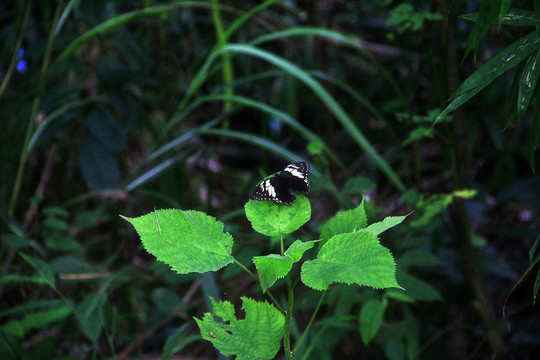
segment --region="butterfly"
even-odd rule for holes
[[[284,167],[281,171],[274,174],[259,183],[253,194],[252,199],[261,201],[272,200],[279,204],[290,204],[294,202],[297,196],[293,192],[304,195],[308,193],[310,188],[308,177],[310,166],[307,162],[295,162]]]

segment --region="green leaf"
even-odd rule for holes
[[[25,236],[20,236],[13,234],[4,234],[2,240],[3,244],[10,247],[17,248],[22,248],[28,246],[30,243],[31,239]]]
[[[117,161],[113,153],[107,149],[96,139],[90,135],[85,135],[80,142],[78,158],[80,168],[87,185],[92,189],[108,189],[115,188],[119,185],[120,179],[120,172]]]
[[[321,241],[326,241],[335,235],[357,231],[366,228],[367,222],[367,218],[364,207],[364,199],[357,208],[340,213],[328,221],[321,229]]]
[[[14,335],[18,337],[24,337],[29,332],[33,330],[38,329],[66,318],[72,312],[65,306],[63,305],[59,307],[45,311],[32,313],[27,315],[22,320],[11,320],[0,327],[0,333],[6,333]]]
[[[275,357],[280,347],[280,343],[284,329],[284,316],[272,305],[265,302],[258,302],[246,297],[242,297],[242,308],[245,312],[245,319],[236,319],[234,308],[230,302],[224,301],[216,303],[214,299],[210,298],[213,305],[213,313],[205,313],[202,319],[195,319],[200,329],[203,338],[211,342],[225,356],[237,355],[236,360],[247,360],[270,359]],[[214,317],[220,317],[222,322],[216,321]]]
[[[170,313],[180,308],[184,308],[185,310],[185,305],[181,297],[177,293],[170,289],[165,287],[158,287],[152,291],[151,296],[152,301],[155,305],[156,309],[165,313]]]
[[[426,267],[431,266],[435,266],[440,265],[440,260],[432,253],[423,249],[418,248],[418,249],[411,250],[406,252],[399,258],[397,262],[400,269],[407,269],[412,266]]]
[[[401,223],[408,215],[404,215],[406,216],[390,216],[385,218],[381,221],[376,223],[371,224],[365,228],[365,231],[373,232],[376,236],[383,232]]]
[[[188,328],[189,323],[185,323],[173,332],[167,339],[164,344],[161,356],[161,360],[170,360],[171,356],[180,351],[185,347],[191,343],[196,341],[200,341],[201,337],[198,335],[189,335]]]
[[[533,115],[529,132],[529,149],[530,165],[532,170],[535,171],[535,154],[538,144],[540,141],[540,100],[537,100],[535,109]]]
[[[386,303],[380,300],[373,299],[364,303],[361,309],[360,314],[360,334],[364,345],[367,346],[373,339],[375,337],[381,326],[386,306]]]
[[[500,23],[505,25],[522,26],[540,26],[540,15],[531,10],[519,9],[510,9],[504,14],[502,16]],[[468,14],[461,15],[458,17],[466,20],[476,22],[478,19],[478,13]],[[491,23],[495,25],[495,22]]]
[[[96,343],[102,331],[102,310],[107,300],[105,293],[89,293],[77,307],[76,312],[77,318],[79,321],[79,326],[82,332],[92,343]]]
[[[442,119],[448,114],[465,103],[505,72],[518,64],[539,48],[540,44],[540,30],[535,30],[524,37],[516,41],[488,61],[464,81],[453,96],[453,100],[439,115],[434,122],[436,123]]]
[[[168,209],[154,212],[135,218],[122,217],[134,226],[142,241],[144,248],[159,260],[171,266],[171,268],[181,274],[193,272],[203,273],[209,271],[216,271],[234,261],[231,255],[233,240],[229,233],[223,232],[223,224],[212,217],[198,211],[185,211]]]
[[[84,123],[87,129],[94,139],[96,139],[108,152],[115,152],[124,150],[127,145],[127,127],[116,117],[111,112],[108,108],[100,104],[97,105],[91,108],[91,109],[84,119]]]
[[[466,49],[465,56],[472,50],[477,50],[480,40],[484,36],[491,26],[493,22],[496,22],[499,18],[502,3],[501,5],[502,0],[483,0],[480,5],[479,14],[477,20]]]
[[[409,134],[407,138],[402,142],[402,146],[405,146],[411,143],[419,140],[425,138],[429,138],[431,139],[435,137],[435,130],[431,127],[421,126],[412,130]]]
[[[293,262],[290,256],[282,256],[274,254],[271,254],[266,256],[258,256],[253,259],[256,266],[260,281],[263,292],[264,294],[268,288],[275,283],[278,278],[283,278],[291,270]]]
[[[316,260],[308,261],[303,264],[301,272],[301,280],[308,286],[316,290],[326,290],[331,283],[340,282],[348,284],[355,284],[381,288],[394,287],[401,288],[395,280],[395,262],[389,250],[380,245],[376,235],[370,232],[361,231],[354,233],[347,233],[334,236],[322,246]]]
[[[36,269],[38,273],[41,277],[51,288],[55,289],[55,276],[51,266],[47,263],[39,259],[31,257],[23,253],[19,253],[21,257]]]
[[[309,200],[303,196],[298,196],[294,203],[287,205],[278,204],[272,201],[262,201],[250,200],[246,203],[245,208],[246,216],[251,223],[254,230],[262,234],[269,236],[277,236],[283,234],[288,234],[298,229],[310,219],[311,215],[311,210]]]
[[[263,293],[280,278],[282,278],[289,273],[294,263],[300,260],[304,252],[313,247],[315,241],[303,242],[297,239],[285,252],[285,256],[273,254],[265,256],[256,256],[253,260],[256,266],[259,276]]]
[[[48,284],[46,280],[45,280],[40,276],[24,276],[16,274],[7,274],[0,277],[0,285],[2,285],[8,283],[15,283],[26,282],[40,284]]]
[[[342,191],[348,194],[362,194],[364,191],[376,189],[376,183],[370,179],[365,177],[358,176],[349,178],[343,186]]]
[[[540,50],[537,50],[536,53],[530,56],[527,61],[520,80],[518,97],[517,104],[518,118],[522,119],[527,108],[534,93],[534,90],[540,75]]]
[[[426,301],[443,301],[442,297],[436,289],[426,282],[416,277],[406,273],[403,271],[398,271],[397,276],[399,283],[403,285],[407,289],[406,294],[413,297],[415,300]]]
[[[314,244],[314,241],[303,242],[300,240],[295,240],[297,241],[293,242],[285,252],[285,255],[290,257],[292,259],[293,263],[299,261],[303,255],[304,252],[312,248]]]

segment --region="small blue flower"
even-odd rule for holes
[[[271,117],[269,120],[269,126],[270,132],[272,136],[278,136],[281,132],[283,127],[281,122],[277,119],[275,117]]]
[[[19,51],[18,56],[18,61],[16,65],[16,70],[22,73],[23,73],[27,70],[28,64],[26,60],[24,59],[23,58],[24,54],[24,50],[22,47]]]

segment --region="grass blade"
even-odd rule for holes
[[[525,112],[528,106],[533,95],[536,84],[540,75],[540,50],[537,50],[535,54],[531,55],[528,59],[521,77],[518,96],[517,103],[518,118],[522,119]]]
[[[404,191],[405,187],[399,178],[386,161],[375,149],[343,109],[324,87],[307,72],[290,62],[271,53],[249,45],[227,45],[220,51],[226,51],[230,52],[250,55],[265,60],[301,81],[313,91],[334,115],[358,145],[371,159],[374,163],[389,179],[400,191]]]
[[[468,78],[464,81],[453,96],[453,100],[441,113],[434,121],[435,124],[442,119],[449,113],[464,104],[498,77],[508,70],[517,65],[540,47],[540,30],[535,30],[526,36],[518,40],[509,46],[504,50],[488,61]]]

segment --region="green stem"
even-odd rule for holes
[[[316,316],[326,294],[327,290],[325,290],[321,295],[320,299],[319,300],[308,324],[302,335],[302,336],[296,345],[293,351],[293,356],[295,352],[296,352],[303,341],[309,330]]]
[[[19,53],[22,43],[24,36],[24,31],[28,22],[31,6],[30,2],[26,7],[26,11],[25,13],[19,29],[15,46],[13,51],[13,55],[10,64],[2,82],[0,86],[0,98],[1,98],[8,84],[14,69],[19,57]]]
[[[213,20],[215,28],[219,49],[227,44],[228,37],[224,30],[224,28],[220,13],[219,8],[218,0],[212,0],[212,10]],[[232,63],[230,57],[228,53],[222,53],[223,65],[223,82],[225,86],[225,91],[226,95],[233,95],[233,87],[229,86],[234,80]],[[229,100],[224,100],[224,109],[225,113],[229,113],[232,107],[232,102]],[[224,126],[226,129],[228,126],[226,122],[225,121]]]
[[[18,196],[23,178],[24,167],[29,154],[28,145],[34,131],[35,125],[35,121],[38,111],[40,103],[40,98],[45,84],[45,80],[52,52],[55,36],[55,29],[58,23],[60,17],[62,4],[57,9],[47,44],[41,69],[31,113],[28,123],[27,129],[17,171],[8,211],[9,216],[13,216]]]
[[[294,298],[293,293],[293,289],[290,277],[288,274],[286,277],[286,281],[288,289],[288,308],[285,316],[284,335],[284,347],[285,355],[287,360],[293,360],[293,352],[291,351],[290,340],[290,327],[293,310]]]
[[[285,354],[287,360],[293,360],[293,352],[291,352],[290,337],[290,326],[292,317],[294,301],[293,288],[292,282],[288,273],[286,276],[286,280],[288,291],[288,306],[287,310],[285,314],[284,337],[283,341]],[[280,234],[281,255],[284,256],[284,251],[283,234]]]
[[[267,289],[265,293],[271,300],[278,310],[284,315],[286,315],[286,312],[269,290]],[[247,272],[260,286],[260,282],[257,276],[245,266],[241,263],[235,259],[233,258],[234,263],[241,267],[245,272]]]

